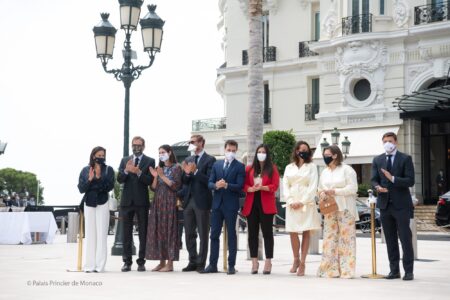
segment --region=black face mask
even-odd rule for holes
[[[101,158],[98,157],[94,158],[94,161],[99,164],[101,165],[105,164],[105,158]]]
[[[304,160],[308,160],[310,156],[310,153],[308,152],[298,152],[298,154],[297,155]]]
[[[326,165],[328,166],[333,160],[333,159],[332,157],[324,156],[323,158]]]

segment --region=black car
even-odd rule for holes
[[[360,220],[356,222],[356,228],[360,229],[363,233],[370,232],[371,230],[371,213],[370,208],[366,203],[359,199],[357,199],[356,204]],[[381,229],[380,214],[379,209],[375,209],[375,227],[377,231],[380,231]]]
[[[450,223],[450,191],[448,191],[448,192],[440,196],[437,205],[436,209],[435,218],[436,225],[440,226],[444,226],[448,227]]]

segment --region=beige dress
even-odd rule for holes
[[[286,232],[300,232],[321,229],[321,218],[318,212],[315,200],[318,183],[318,174],[316,165],[312,163],[305,163],[299,168],[294,162],[286,166],[286,167],[283,179],[283,199],[286,203]],[[303,207],[298,209],[294,209],[289,206],[293,203],[302,203]]]

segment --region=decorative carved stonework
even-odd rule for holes
[[[269,11],[270,14],[276,14],[278,9],[278,4],[279,0],[262,0],[263,2],[263,11]],[[248,1],[250,0],[238,0],[239,2],[240,7],[245,16],[248,18]]]
[[[357,41],[353,41],[348,43],[345,47],[337,47],[335,56],[336,62],[336,71],[340,80],[340,88],[342,100],[344,106],[358,107],[361,108],[376,104],[384,105],[384,84],[385,70],[387,62],[387,47],[380,41],[373,41],[367,42]],[[371,92],[369,98],[363,101],[356,99],[353,95],[353,90],[354,84],[363,78],[370,82]]]
[[[336,34],[341,26],[339,20],[336,10],[336,3],[333,2],[323,20],[322,23],[321,28],[322,26],[322,32],[324,32],[325,36],[331,39],[332,38],[336,36]]]
[[[393,3],[393,17],[394,21],[399,28],[405,26],[409,20],[410,16],[410,8],[409,4],[407,0],[394,0]]]
[[[311,0],[298,0],[298,1],[304,10],[305,8],[306,10],[307,6],[311,3]]]

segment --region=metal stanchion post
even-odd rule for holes
[[[82,272],[82,255],[83,247],[84,227],[84,215],[82,211],[80,211],[80,216],[79,220],[80,224],[79,223],[78,240],[78,249],[77,264],[77,268],[78,269],[74,270],[67,269],[67,272]]]
[[[376,199],[373,195],[373,194],[372,190],[369,190],[370,212],[371,210],[371,234],[372,256],[372,274],[363,275],[360,277],[364,278],[373,279],[378,279],[385,278],[385,276],[377,274],[376,267],[376,243],[375,234],[376,228],[375,217],[375,213]]]
[[[225,272],[228,270],[227,258],[228,242],[228,234],[226,226],[226,224],[224,221],[223,228],[223,268]]]

